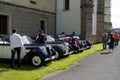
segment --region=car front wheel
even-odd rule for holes
[[[35,54],[31,56],[31,64],[35,67],[40,67],[42,64],[43,66],[44,60],[42,56],[38,54]]]

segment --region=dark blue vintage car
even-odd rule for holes
[[[21,58],[22,61],[26,61],[32,64],[33,66],[38,67],[42,65],[47,61],[50,61],[55,58],[56,54],[56,51],[52,48],[51,47],[49,44],[43,44],[31,43],[31,42],[30,38],[26,36],[22,36],[22,38],[24,46],[22,49]],[[0,60],[6,59],[4,60],[10,60],[11,56],[10,52],[11,52],[10,44],[9,41],[4,41],[6,40],[2,37],[0,37]]]

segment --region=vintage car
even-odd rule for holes
[[[92,45],[92,42],[89,40],[80,40],[79,35],[78,37],[77,35],[72,37],[76,38],[78,41],[79,39],[79,41],[84,47],[84,49],[90,49]]]
[[[47,41],[47,45],[48,44],[52,46],[52,48],[54,48],[55,49],[57,53],[56,54],[57,56],[55,57],[59,59],[65,57],[63,56],[67,56],[73,52],[70,52],[69,49],[69,43],[63,41],[55,40],[55,38],[49,35],[46,35],[47,39],[46,43]]]
[[[85,40],[85,41],[87,45],[87,49],[90,49],[92,46],[92,42],[89,40]]]
[[[80,46],[79,44],[81,50],[82,49],[84,48],[85,49],[90,49],[92,45],[92,42],[89,40],[81,40],[79,36],[77,35],[73,36],[73,38],[74,38],[78,41],[79,41]],[[64,40],[67,39],[67,40],[71,38],[70,36],[66,36],[68,37],[63,38],[65,37],[59,38]]]
[[[73,50],[75,52],[73,53],[80,52],[84,51],[84,47],[83,42],[82,44],[79,40],[79,37],[77,36],[73,36],[73,37],[69,35],[65,36],[67,35],[58,35],[59,40],[68,42],[70,45],[70,50]]]
[[[38,67],[42,65],[47,61],[51,61],[54,57],[55,59],[56,54],[55,50],[52,48],[51,47],[49,44],[43,44],[31,43],[30,39],[31,41],[30,37],[24,36],[22,36],[23,44],[24,42],[24,47],[22,49],[21,55],[21,59],[22,61],[26,61],[32,64],[33,66]],[[11,56],[11,53],[10,42],[5,40],[4,37],[0,37],[0,60],[4,60],[2,59],[6,60],[10,60]]]

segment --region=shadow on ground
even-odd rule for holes
[[[108,49],[103,50],[105,49],[102,49],[95,51],[98,52],[101,54],[108,54],[111,53],[106,50]]]
[[[0,72],[3,72],[13,70],[17,70],[26,71],[30,71],[35,70],[39,68],[44,68],[45,66],[49,66],[50,64],[50,62],[46,64],[39,67],[35,67],[30,64],[26,63],[22,62],[24,63],[22,63],[20,68],[18,68],[16,64],[15,64],[13,68],[10,68],[9,62],[0,62]]]
[[[102,52],[99,54],[109,54],[111,52]]]

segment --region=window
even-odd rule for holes
[[[1,15],[0,16],[0,34],[7,34],[7,16]]]
[[[40,29],[42,29],[45,33],[45,22],[46,21],[42,20],[40,22]]]
[[[36,4],[36,1],[34,0],[30,0],[31,5],[32,4]]]
[[[64,10],[69,10],[69,6],[70,8],[69,3],[70,5],[69,1],[70,0],[65,0],[64,5]]]

